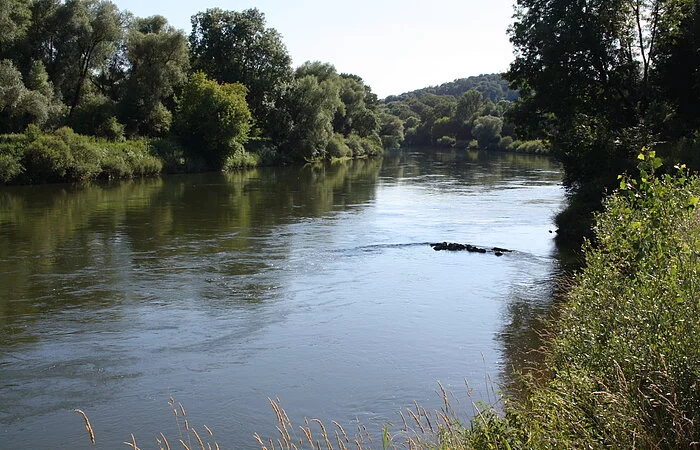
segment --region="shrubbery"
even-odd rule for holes
[[[34,126],[30,126],[25,134],[7,135],[0,136],[0,182],[6,183],[23,182],[36,183],[82,181],[100,178],[120,178],[155,175],[161,172],[163,166],[160,159],[150,154],[147,140],[134,140],[126,142],[117,142],[80,135],[67,127],[61,128],[52,133],[44,133]]]

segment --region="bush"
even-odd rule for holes
[[[256,154],[245,151],[241,145],[235,152],[227,157],[222,168],[223,171],[231,171],[259,166],[260,158]]]
[[[65,181],[69,170],[74,161],[69,146],[65,141],[50,134],[38,134],[35,139],[30,139],[25,148],[22,165],[26,168],[26,175],[32,183]]]
[[[453,148],[456,146],[456,142],[457,142],[455,138],[450,136],[443,136],[437,140],[437,145],[438,147],[447,148]]]
[[[362,139],[358,134],[352,133],[346,137],[345,140],[346,145],[350,148],[353,157],[358,157],[365,156],[366,152],[365,148],[362,143]]]
[[[326,149],[327,155],[331,158],[342,158],[351,157],[353,153],[350,147],[345,143],[345,139],[343,135],[336,132],[331,138],[327,145]]]
[[[125,140],[125,126],[119,122],[115,116],[110,116],[98,127],[97,131],[97,135],[105,138],[112,141],[117,141],[117,142]]]
[[[98,139],[77,134],[70,128],[64,127],[52,133],[44,134],[34,125],[28,127],[24,135],[8,135],[0,136],[0,182],[5,183],[19,181],[34,183],[82,181],[95,179],[101,176],[109,178],[123,178],[135,176],[152,176],[161,172],[163,165],[159,157],[150,154],[147,140],[133,140],[125,142],[113,142],[103,139]]]
[[[0,135],[0,183],[7,184],[14,181],[24,172],[24,168],[22,164],[22,156],[24,152],[24,148],[26,141],[25,135],[21,134],[11,134],[7,135]]]
[[[247,89],[241,83],[221,84],[207,78],[204,73],[199,72],[192,75],[186,84],[178,101],[174,122],[174,131],[189,152],[202,158],[210,169],[221,169],[228,157],[238,151],[238,145],[246,143],[251,125],[251,116],[246,99]]]
[[[372,157],[378,156],[383,154],[384,148],[382,144],[381,139],[376,133],[374,133],[366,137],[361,138],[361,144],[363,147],[365,154]]]
[[[18,177],[24,170],[19,157],[9,154],[4,154],[0,153],[0,183],[6,184],[9,183]]]

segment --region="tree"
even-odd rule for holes
[[[63,95],[63,99],[69,107],[69,118],[81,100],[85,87],[96,71],[104,65],[112,54],[122,35],[122,28],[124,17],[113,3],[105,0],[69,0],[64,4],[43,0],[35,4],[35,15],[40,16],[40,22],[35,19],[36,26],[31,31],[30,46],[47,68],[50,78]]]
[[[282,147],[285,152],[294,158],[309,161],[326,158],[326,149],[334,133],[333,128],[333,119],[336,113],[342,106],[337,85],[332,78],[319,82],[315,75],[305,75],[295,82],[288,95],[285,102],[287,110],[291,119],[291,126],[285,142]]]
[[[4,53],[6,49],[17,41],[23,38],[31,22],[31,17],[30,2],[26,0],[1,0],[0,5],[0,34],[0,58],[5,57]]]
[[[247,94],[245,86],[239,83],[225,83],[221,84],[209,79],[202,71],[191,75],[184,87],[182,94],[178,97],[174,123],[174,130],[191,154],[202,158],[209,169],[221,169],[227,157],[242,149],[242,145],[247,141],[251,125],[251,114],[245,99]]]
[[[291,59],[279,33],[273,28],[265,28],[265,15],[255,8],[239,12],[227,11],[217,8],[198,13],[192,17],[192,31],[189,38],[192,66],[194,70],[201,70],[211,78],[226,83],[240,82],[248,88],[248,100],[258,127],[262,130],[263,135],[269,135],[275,124],[271,122],[272,111],[279,102],[292,79]]]
[[[653,84],[659,87],[663,97],[657,101],[658,116],[656,122],[669,126],[668,132],[674,139],[700,129],[700,50],[700,3],[694,0],[670,0],[664,3],[664,13],[658,20],[658,39],[654,49],[655,70],[650,77]],[[667,124],[663,123],[669,121],[673,123]]]
[[[163,16],[155,16],[136,20],[127,35],[125,55],[129,65],[125,93],[121,101],[121,119],[127,126],[127,131],[143,135],[162,135],[170,129],[171,114],[164,104],[171,99],[175,86],[184,82],[189,61],[187,41],[183,33],[169,25]]]
[[[477,140],[480,148],[486,149],[499,142],[501,137],[500,135],[503,125],[503,120],[498,117],[487,115],[476,118],[474,125],[473,133]]]
[[[511,87],[521,89],[521,99],[514,115],[521,118],[522,131],[534,134],[541,130],[548,132],[556,153],[564,163],[569,181],[586,181],[600,176],[607,177],[622,171],[630,155],[638,151],[637,145],[644,140],[644,132],[638,128],[645,103],[642,66],[650,66],[649,51],[654,30],[646,26],[656,20],[653,16],[655,2],[642,2],[638,0],[597,0],[593,1],[543,0],[517,0],[515,21],[509,32],[515,51],[515,59],[505,77],[511,82]]]
[[[34,64],[25,83],[20,72],[10,60],[0,60],[0,133],[22,132],[30,124],[43,125],[50,119],[60,115],[63,105],[54,99],[52,84],[49,82],[42,64],[38,61]]]
[[[404,122],[398,117],[388,113],[384,112],[379,114],[380,126],[380,130],[379,132],[383,147],[388,148],[399,148],[405,139],[404,128]]]
[[[482,107],[484,102],[482,93],[476,90],[472,89],[461,95],[457,102],[455,114],[455,119],[462,124],[468,124],[472,122]]]

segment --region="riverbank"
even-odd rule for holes
[[[689,176],[684,166],[678,167],[676,176],[654,177],[653,172],[659,162],[652,154],[640,155],[641,180],[621,179],[621,189],[606,199],[604,211],[598,215],[595,228],[596,247],[585,246],[586,268],[577,276],[557,319],[553,321],[548,339],[546,361],[541,374],[522,378],[526,394],[522,399],[506,399],[502,418],[493,412],[479,414],[468,428],[460,428],[449,436],[450,448],[696,448],[700,439],[700,340],[700,305],[696,296],[700,290],[700,219],[696,210],[700,195],[700,181],[697,176]]]

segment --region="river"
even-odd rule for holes
[[[553,240],[552,217],[564,204],[560,167],[547,157],[453,151],[389,152],[385,158],[322,166],[265,168],[230,174],[196,174],[100,184],[0,187],[0,448],[65,449],[122,448],[133,432],[142,449],[157,448],[155,437],[161,431],[176,443],[179,429],[167,401],[172,396],[185,406],[190,422],[210,426],[221,448],[257,448],[253,433],[276,439],[275,416],[267,397],[278,398],[294,422],[306,417],[337,421],[351,430],[360,422],[374,435],[388,422],[400,423],[399,411],[417,402],[428,410],[439,408],[438,381],[449,391],[454,407],[469,418],[472,401],[490,401],[523,350],[531,346],[532,323],[547,310],[560,266]],[[435,251],[426,243],[446,241],[516,250],[505,254]],[[77,407],[89,415],[97,443],[91,445]]]

